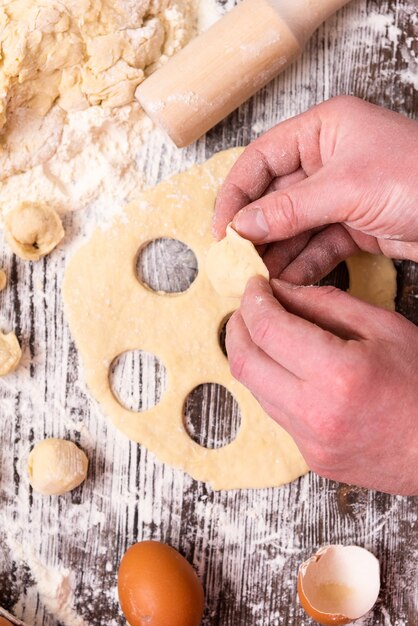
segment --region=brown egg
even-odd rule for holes
[[[118,577],[118,590],[121,607],[126,618],[131,626],[199,626],[204,608],[204,596],[202,586],[192,566],[173,548],[163,543],[152,541],[146,541],[136,544],[127,550],[121,561]]]
[[[366,614],[374,605],[379,594],[380,584],[379,564],[376,558],[365,549],[357,546],[330,545],[320,549],[317,553],[300,566],[298,578],[298,594],[302,606],[309,616],[324,626],[340,626],[350,623]]]
[[[0,626],[13,626],[12,623],[3,617],[0,617]]]

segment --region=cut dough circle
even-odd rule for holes
[[[26,202],[7,214],[5,218],[5,230],[6,238],[14,253],[23,259],[34,261],[38,260],[53,250],[56,246],[64,237],[64,230],[60,219],[55,210],[44,204]]]
[[[6,334],[0,333],[0,376],[4,376],[14,371],[17,367],[21,359],[22,353],[17,337],[13,332]]]
[[[222,296],[238,298],[243,294],[248,280],[254,276],[260,275],[269,280],[269,272],[263,261],[252,242],[241,237],[229,224],[224,239],[211,246],[208,252],[206,262],[206,269],[208,277],[215,291]]]
[[[124,214],[111,231],[98,228],[88,243],[78,250],[67,267],[63,290],[65,308],[71,331],[82,359],[85,374],[90,391],[116,426],[130,438],[144,445],[162,461],[184,470],[196,479],[209,482],[214,489],[257,488],[278,486],[291,481],[307,472],[308,468],[293,439],[267,415],[249,391],[233,378],[218,339],[220,325],[239,304],[239,299],[219,295],[213,288],[206,271],[208,253],[214,243],[211,224],[216,196],[223,181],[243,149],[232,149],[218,154],[208,161],[169,179],[142,193],[138,200],[128,206]],[[194,388],[209,381],[227,388],[239,404],[242,418],[237,436],[230,444],[218,449],[204,449],[190,438],[184,425],[184,401]],[[199,270],[197,278],[185,293],[166,296],[150,291],[137,280],[135,269],[138,250],[154,239],[173,236],[186,244],[196,254]],[[109,381],[109,368],[118,355],[131,350],[141,350],[153,353],[166,365],[169,386],[158,405],[140,413],[123,408],[112,393]]]
[[[35,491],[45,495],[61,495],[76,488],[85,480],[88,469],[88,459],[85,453],[72,442],[63,439],[49,438],[37,443],[29,455],[28,464],[29,481]]]

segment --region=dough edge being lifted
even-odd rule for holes
[[[210,248],[207,255],[206,270],[209,279],[215,291],[222,296],[240,298],[244,292],[248,279],[258,275],[269,280],[269,272],[262,259],[252,242],[241,237],[232,227],[228,225],[225,237]]]
[[[292,438],[266,414],[248,390],[232,377],[228,363],[219,345],[219,331],[224,321],[239,305],[239,299],[218,295],[212,287],[205,268],[209,249],[214,244],[211,223],[216,195],[226,175],[243,150],[238,148],[219,153],[206,162],[177,175],[142,193],[138,200],[127,207],[125,213],[111,231],[96,230],[90,241],[75,254],[67,269],[63,290],[66,314],[81,357],[89,390],[116,426],[130,438],[144,445],[162,461],[187,472],[196,479],[209,482],[214,489],[259,488],[278,486],[292,481],[307,472],[308,468]],[[240,405],[242,420],[237,436],[230,444],[218,449],[207,449],[194,442],[186,431],[183,414],[185,399],[196,386],[209,382],[224,385]],[[197,259],[199,270],[197,278],[187,291],[175,296],[157,294],[140,283],[135,270],[138,251],[152,240],[166,237],[179,239],[192,249]],[[132,412],[122,406],[112,393],[109,381],[109,368],[123,352],[141,350],[155,354],[165,365],[168,375],[167,388],[158,405],[146,411]]]

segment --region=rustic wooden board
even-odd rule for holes
[[[414,626],[418,624],[418,580],[417,498],[394,497],[327,481],[311,474],[281,489],[218,493],[155,460],[153,455],[124,438],[104,418],[86,390],[76,351],[63,315],[60,287],[70,242],[84,217],[76,214],[66,220],[67,243],[47,259],[33,265],[17,260],[4,245],[0,250],[0,262],[8,272],[10,285],[0,296],[0,322],[4,329],[15,329],[24,347],[23,365],[16,374],[0,380],[0,603],[32,626],[114,626],[126,623],[118,608],[115,588],[118,563],[125,549],[136,540],[153,538],[169,542],[193,562],[203,581],[208,599],[203,626],[301,626],[309,622],[295,599],[297,565],[318,547],[328,543],[360,544],[372,550],[381,561],[383,588],[380,600],[364,626]],[[278,121],[302,111],[325,98],[342,93],[355,94],[413,117],[418,111],[417,93],[404,74],[412,65],[408,50],[418,54],[416,0],[355,0],[318,30],[300,61],[181,156],[182,169],[229,146],[245,144]],[[44,498],[30,492],[24,465],[33,442],[47,436],[64,436],[80,443],[90,456],[89,478],[81,488],[62,498]],[[217,389],[208,389],[189,402],[187,411],[196,439],[212,447],[228,440],[240,417],[228,397]],[[152,359],[134,359],[117,372],[118,380],[133,402],[153,403],[164,375]],[[156,133],[150,138],[148,149],[138,157],[150,186],[179,168],[178,152]],[[399,264],[398,310],[418,324],[418,267],[411,262]],[[172,257],[162,248],[150,253],[143,269],[151,279],[165,280]],[[48,595],[61,594],[63,606],[53,615]],[[374,16],[379,11],[391,27],[383,33]],[[72,584],[74,606],[65,608],[66,594]],[[345,282],[343,270],[332,278],[343,287]],[[204,418],[200,424],[196,417],[200,402]]]

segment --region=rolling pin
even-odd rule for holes
[[[4,609],[0,607],[0,626],[26,626],[26,624],[20,620],[9,613],[9,612]]]
[[[208,30],[193,40],[137,88],[136,97],[150,118],[163,128],[178,147],[183,147],[195,141],[286,68],[300,55],[304,46],[317,27],[334,12],[349,2],[349,0],[241,0],[238,5],[218,21]]]

